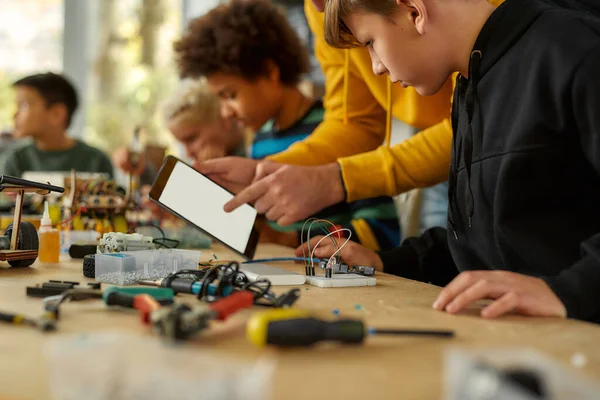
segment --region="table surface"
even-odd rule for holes
[[[600,382],[600,326],[572,320],[533,318],[511,316],[492,321],[479,318],[477,306],[455,316],[432,310],[431,305],[441,288],[384,274],[377,274],[377,286],[360,288],[320,288],[304,286],[296,306],[319,311],[331,315],[331,310],[338,308],[342,315],[364,318],[371,326],[454,329],[457,335],[454,339],[407,337],[380,338],[372,336],[363,346],[319,346],[309,349],[280,350],[255,348],[244,338],[244,323],[253,310],[243,311],[220,325],[217,334],[202,335],[185,344],[192,351],[202,352],[207,349],[227,357],[248,361],[266,357],[275,361],[276,367],[273,378],[272,399],[349,398],[440,399],[443,395],[443,361],[445,351],[451,347],[481,348],[528,347],[561,362],[569,369],[573,369],[568,363],[574,353],[583,353],[588,363],[576,371],[596,382]],[[66,304],[57,331],[51,334],[43,334],[31,328],[6,325],[0,325],[0,396],[17,399],[50,399],[47,361],[42,350],[47,342],[63,335],[111,330],[121,330],[153,340],[159,340],[133,314],[106,309],[100,301],[93,300]],[[84,282],[92,281],[81,276],[81,260],[69,260],[53,265],[36,263],[33,268],[21,269],[0,268],[0,310],[21,312],[33,316],[42,314],[42,300],[25,296],[25,287],[52,279]],[[290,256],[292,250],[273,245],[260,245],[256,258]],[[202,259],[207,260],[215,254],[221,259],[236,259],[234,255],[222,247],[216,247],[203,253]],[[273,265],[303,273],[303,266],[287,262]],[[194,301],[193,297],[184,295],[184,299]]]

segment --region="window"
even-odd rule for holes
[[[64,18],[63,13],[63,0],[0,0],[0,64],[0,131],[12,131],[12,118],[15,111],[14,94],[11,86],[13,81],[25,75],[41,72],[62,70],[62,42]]]

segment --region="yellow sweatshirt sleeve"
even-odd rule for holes
[[[437,124],[421,131],[410,138],[391,147],[382,146],[373,151],[338,160],[341,167],[343,178],[347,193],[347,201],[350,202],[362,199],[381,196],[394,196],[412,189],[431,186],[443,182],[448,179],[451,158],[452,140],[452,125],[450,119],[446,118]],[[451,78],[453,93],[455,88],[458,73],[454,73]],[[370,171],[366,175],[363,171]]]
[[[449,118],[429,128],[424,130],[404,141],[391,147],[382,146],[373,151],[339,159],[346,188],[348,202],[379,196],[393,196],[414,188],[430,186],[448,180],[452,140],[452,128]]]
[[[301,165],[320,165],[336,161],[338,158],[373,150],[383,143],[385,135],[385,124],[386,112],[376,100],[348,53],[350,50],[335,49],[327,45],[323,36],[323,16],[315,11],[310,1],[305,1],[307,19],[315,37],[315,53],[325,76],[324,120],[308,138],[291,146],[285,151],[270,157],[271,160],[283,163]]]

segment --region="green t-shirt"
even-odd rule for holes
[[[64,172],[74,169],[78,172],[105,173],[113,178],[113,167],[111,161],[103,152],[84,143],[76,139],[74,146],[68,150],[52,151],[44,151],[35,147],[34,143],[30,143],[23,146],[16,146],[8,150],[3,156],[3,165],[0,166],[0,174],[4,174],[13,176],[20,177],[26,172]]]

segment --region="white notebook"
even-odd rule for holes
[[[242,263],[240,266],[240,270],[246,275],[251,282],[261,278],[265,278],[270,280],[272,285],[303,285],[306,280],[305,276],[300,274],[276,267],[265,264],[257,263],[247,263],[249,264]]]

